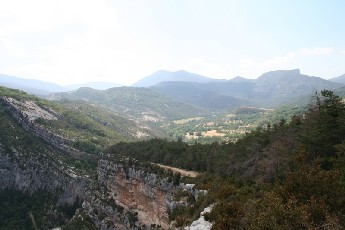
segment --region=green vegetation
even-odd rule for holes
[[[304,114],[294,116],[288,124],[283,118],[279,123],[269,124],[264,128],[258,128],[235,143],[221,144],[216,143],[203,145],[199,144],[187,145],[180,141],[170,142],[163,140],[153,140],[136,143],[131,145],[123,143],[113,146],[109,150],[113,155],[129,155],[138,159],[151,161],[178,167],[208,172],[192,180],[198,189],[208,189],[206,202],[202,201],[203,205],[215,203],[213,210],[205,217],[214,222],[213,229],[341,229],[345,228],[345,136],[345,106],[339,97],[330,91],[324,90],[317,97],[314,105]],[[194,203],[190,207],[171,210],[170,217],[181,227],[193,219],[194,207],[200,207]]]
[[[18,100],[24,100],[22,99],[31,100],[37,100],[38,98],[36,96],[30,95],[23,91],[19,90],[12,89],[1,86],[0,87],[0,96],[6,96],[14,98]]]
[[[17,166],[25,170],[25,160],[33,156],[48,159],[52,164],[60,164],[65,169],[74,167],[76,172],[82,174],[91,174],[95,169],[99,153],[107,152],[117,159],[132,158],[146,162],[142,165],[150,172],[169,177],[169,181],[177,185],[182,181],[196,184],[196,189],[207,189],[208,193],[195,200],[187,193],[180,191],[175,196],[175,200],[185,200],[191,205],[170,210],[170,220],[174,220],[177,226],[184,226],[192,221],[204,207],[214,203],[212,211],[204,217],[214,222],[213,229],[345,229],[345,104],[333,92],[325,90],[315,96],[309,108],[286,107],[270,112],[254,109],[242,108],[233,115],[226,114],[195,119],[187,119],[181,124],[171,122],[163,128],[171,131],[170,135],[180,139],[176,141],[154,139],[128,143],[136,139],[130,137],[132,128],[137,128],[136,124],[118,116],[106,109],[92,106],[88,103],[63,100],[58,103],[44,100],[28,95],[20,91],[0,87],[0,96],[8,96],[21,100],[31,100],[43,108],[48,106],[62,116],[57,120],[49,120],[39,119],[38,122],[47,128],[73,141],[71,145],[88,153],[91,157],[82,156],[78,158],[67,156],[46,142],[23,129],[4,106],[0,103],[0,151],[9,154],[15,161],[16,152],[20,153],[21,163]],[[34,228],[33,217],[38,228],[43,225],[52,226],[56,223],[62,223],[71,217],[80,204],[76,204],[70,207],[54,207],[55,201],[53,195],[43,193],[27,194],[9,190],[0,190],[0,217],[1,227],[15,229]],[[182,142],[182,134],[196,132],[197,136],[208,129],[220,131],[248,124],[256,124],[250,128],[251,132],[243,133],[236,142],[211,139],[204,141],[217,140],[217,142],[202,144],[192,139],[193,144]],[[182,178],[179,174],[169,173],[151,162],[202,172],[203,174],[193,179]],[[87,229],[95,229],[85,213],[81,211],[65,229],[77,229],[80,225]],[[56,214],[49,216],[52,210],[56,210]],[[136,216],[131,216],[134,222]]]
[[[76,209],[82,205],[78,202],[71,206],[66,205],[62,207],[56,206],[57,199],[52,194],[42,191],[37,191],[33,194],[29,194],[24,192],[12,189],[4,189],[0,191],[0,229],[50,229],[54,227],[57,227],[66,222],[72,217]]]
[[[181,139],[185,142],[191,144],[195,142],[201,143],[203,144],[217,142],[221,143],[224,142],[235,142],[258,127],[265,128],[275,123],[279,123],[282,119],[289,123],[295,114],[304,114],[308,109],[304,107],[284,106],[274,110],[270,109],[260,109],[248,107],[242,107],[238,109],[233,113],[219,113],[204,117],[192,118],[165,123],[162,127],[168,135],[170,137],[177,139]]]
[[[50,97],[55,100],[62,100],[66,99],[73,100],[83,100],[111,109],[115,112],[125,117],[138,118],[144,123],[149,122],[161,122],[166,119],[169,120],[179,119],[196,115],[197,114],[205,114],[206,110],[201,109],[191,105],[179,102],[165,95],[146,88],[122,87],[114,88],[106,90],[97,90],[89,88],[81,88],[75,91],[67,93],[60,93],[54,94]]]
[[[51,202],[51,197],[45,193],[39,194],[37,193],[31,196],[28,194],[23,193],[18,191],[5,189],[6,190],[0,190],[0,222],[1,224],[0,229],[35,229],[33,221],[29,214],[34,217],[34,221],[36,226],[41,226],[44,222],[44,214],[48,211],[49,205]]]
[[[86,152],[99,155],[105,145],[106,146],[122,141],[127,141],[129,142],[135,140],[133,132],[131,129],[136,129],[136,125],[132,122],[120,117],[105,109],[98,107],[92,106],[84,102],[79,102],[63,101],[60,106],[64,106],[60,109],[61,119],[57,120],[47,120],[39,119],[38,122],[56,133],[73,140],[76,140],[72,146]]]
[[[189,224],[194,220],[199,218],[200,212],[202,212],[204,208],[210,205],[212,201],[209,196],[201,195],[200,194],[197,200],[190,194],[189,194],[185,196],[187,203],[188,201],[188,205],[187,207],[179,206],[172,210],[169,210],[169,220],[171,221],[175,221],[175,226],[177,227],[181,227],[185,226]]]
[[[64,230],[81,230],[79,229],[88,230],[95,230],[97,229],[93,223],[91,219],[84,211],[80,210],[76,213],[76,214],[74,218],[66,225],[61,228]]]
[[[4,152],[8,154],[14,159],[19,156],[14,156],[15,152],[19,151],[21,162],[26,162],[25,159],[29,159],[32,157],[39,157],[43,159],[48,159],[51,165],[60,163],[56,162],[62,162],[64,168],[71,167],[75,167],[78,174],[89,174],[94,172],[96,167],[97,156],[93,157],[85,156],[84,158],[80,159],[64,154],[61,150],[59,150],[40,138],[25,130],[11,115],[9,111],[5,108],[4,104],[0,102],[0,142],[2,145]],[[5,95],[10,95],[19,99],[20,99],[23,93],[23,98],[33,100],[38,100],[37,103],[44,102],[37,98],[26,95],[26,94],[16,90],[5,89]],[[25,163],[21,163],[19,166],[24,169],[25,167]]]
[[[145,138],[156,135],[151,132],[141,128],[134,122],[115,114],[113,111],[81,101],[72,101],[64,100],[60,102],[49,101],[27,94],[23,91],[10,89],[4,87],[0,87],[0,96],[5,96],[10,97],[22,102],[27,101],[32,101],[43,109],[48,111],[48,112],[52,110],[60,116],[57,120],[49,120],[41,118],[36,119],[36,122],[42,125],[47,129],[73,142],[72,146],[82,151],[93,154],[98,155],[102,152],[103,148],[115,143],[122,141],[130,142],[140,138],[136,136],[138,131],[146,134]]]
[[[181,141],[176,141],[170,142],[166,140],[157,139],[150,140],[132,143],[120,143],[105,150],[113,155],[124,156],[128,156],[136,159],[140,161],[145,161],[163,164],[202,172],[213,172],[217,170],[217,168],[221,168],[226,167],[222,165],[226,159],[226,151],[227,145],[220,145],[217,143],[206,145],[197,144],[193,145],[189,145]]]

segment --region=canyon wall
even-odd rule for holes
[[[73,171],[73,167],[68,166],[64,161],[68,155],[73,155],[73,150],[63,147],[70,143],[68,140],[46,129],[34,121],[39,117],[46,119],[58,119],[58,114],[49,109],[43,109],[30,101],[22,102],[12,98],[6,97],[0,97],[0,106],[5,109],[10,113],[11,117],[3,117],[2,121],[5,134],[1,135],[0,142],[0,188],[16,189],[31,194],[38,191],[43,191],[51,194],[58,199],[60,204],[72,204],[77,200],[83,200],[85,196],[85,191],[90,183],[88,178],[79,176]],[[28,138],[33,134],[33,138]]]
[[[7,188],[12,189],[16,189],[31,194],[38,191],[42,191],[50,193],[59,200],[58,203],[72,205],[77,199],[81,200],[85,199],[85,192],[88,188],[89,180],[86,178],[77,176],[71,170],[67,169],[64,165],[54,161],[50,158],[37,153],[29,153],[21,151],[12,146],[10,149],[5,149],[3,145],[0,142],[0,187],[3,189]]]
[[[139,166],[127,159],[121,162],[108,159],[103,159],[99,161],[97,173],[97,180],[94,186],[94,193],[88,201],[84,202],[83,207],[89,214],[101,229],[149,229],[158,227],[165,229],[169,229],[169,221],[168,210],[179,204],[173,200],[173,195],[180,186],[175,186],[164,177],[160,177]]]

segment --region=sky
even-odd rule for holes
[[[177,71],[184,70],[213,78],[228,79],[238,76],[255,79],[265,72],[282,69],[300,69],[301,73],[327,79],[345,74],[345,0],[153,0],[0,0],[0,74],[36,79],[64,85],[96,81],[105,81],[129,85],[159,70]]]

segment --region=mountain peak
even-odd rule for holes
[[[252,81],[252,79],[248,79],[243,77],[237,76],[236,77],[230,80],[230,81],[235,82],[245,82]]]
[[[293,76],[297,76],[301,75],[299,69],[294,69],[292,70],[278,70],[267,72],[261,75],[258,79],[269,78],[288,78]]]
[[[167,81],[189,82],[193,82],[204,83],[214,81],[214,79],[193,73],[188,72],[184,70],[180,70],[173,72],[164,70],[160,70],[156,72],[155,72],[149,76],[146,77],[138,81],[131,86],[140,87],[148,87],[159,84],[159,83]]]

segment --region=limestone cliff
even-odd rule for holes
[[[45,119],[56,119],[56,115],[52,115],[52,111],[46,111],[31,102],[20,102],[16,100],[3,97],[0,102],[0,190],[7,189],[20,191],[26,194],[49,194],[53,203],[58,205],[51,209],[55,209],[60,205],[73,205],[85,199],[85,194],[89,187],[90,181],[87,177],[82,176],[78,176],[74,169],[67,161],[72,159],[67,152],[57,147],[54,143],[54,137],[46,140],[43,136],[47,134],[41,130],[36,128],[37,134],[31,130],[35,127],[34,120],[34,114],[42,116]],[[59,223],[58,220],[53,223]]]
[[[177,204],[173,200],[173,195],[177,188],[172,183],[167,181],[167,178],[157,176],[156,174],[150,172],[128,160],[121,162],[103,159],[99,161],[97,173],[97,181],[94,189],[94,193],[90,200],[86,201],[83,206],[86,211],[92,216],[94,221],[103,229],[140,229],[148,229],[155,227],[160,227],[167,230],[169,226],[168,209]]]
[[[59,198],[59,204],[73,204],[78,196],[80,199],[84,199],[88,182],[87,178],[79,177],[72,173],[65,170],[64,166],[57,164],[49,159],[39,154],[30,156],[26,156],[14,148],[7,152],[0,145],[0,186],[2,189],[7,188],[16,189],[27,192],[31,194],[37,191],[43,191],[51,193]]]
[[[63,151],[63,152],[75,157],[84,156],[88,154],[80,151],[70,146],[73,142],[73,141],[45,128],[44,126],[37,123],[36,120],[40,118],[48,120],[54,120],[61,119],[61,115],[49,108],[43,108],[31,101],[19,101],[13,98],[7,97],[0,97],[0,100],[11,114],[22,126],[26,130],[39,137]]]
[[[107,156],[102,159],[98,162],[97,175],[91,192],[86,200],[83,204],[84,209],[92,219],[95,224],[101,229],[107,230],[120,229],[176,229],[173,224],[169,220],[169,212],[179,206],[189,206],[188,202],[185,198],[177,199],[176,194],[183,191],[197,199],[200,194],[205,194],[206,190],[200,190],[194,189],[192,184],[185,184],[178,181],[173,182],[170,177],[172,172],[162,168],[158,172],[149,165],[141,163],[133,159],[126,158],[122,159],[117,159]]]

